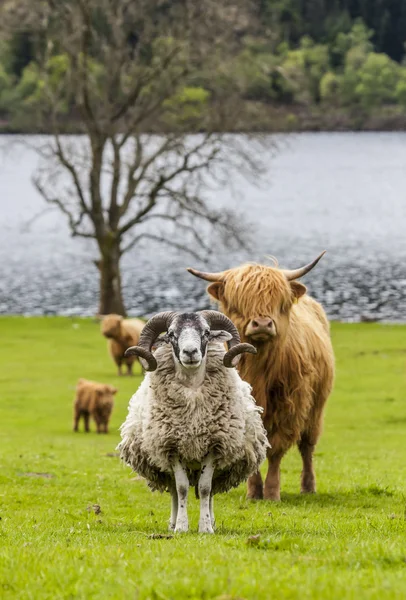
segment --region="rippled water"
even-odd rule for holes
[[[164,309],[195,309],[207,306],[204,284],[184,271],[185,266],[217,270],[249,261],[264,261],[267,254],[276,256],[282,266],[293,268],[307,262],[325,248],[329,251],[315,270],[304,279],[311,293],[325,305],[330,318],[344,320],[370,319],[406,321],[406,133],[324,133],[283,136],[278,156],[269,158],[270,184],[266,191],[246,182],[238,182],[239,193],[235,197],[228,188],[213,194],[213,200],[244,212],[249,220],[256,223],[253,251],[215,254],[208,264],[199,264],[187,257],[157,246],[134,249],[123,262],[124,295],[130,315],[145,315]],[[92,263],[97,254],[91,242],[71,239],[63,217],[57,213],[47,213],[27,229],[26,223],[44,207],[30,181],[38,160],[32,149],[11,147],[0,163],[0,217],[1,225],[0,248],[0,314],[94,314],[97,309],[97,273]]]

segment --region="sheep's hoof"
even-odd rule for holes
[[[214,530],[212,526],[210,525],[205,524],[203,525],[199,525],[199,533],[204,534],[214,534]]]
[[[179,527],[176,527],[174,531],[176,532],[174,533],[187,533],[188,531],[188,527],[183,527],[177,526]]]
[[[199,522],[199,533],[210,533],[210,534],[214,533],[214,528],[213,530],[212,522],[210,517],[206,518],[202,518]]]
[[[187,521],[185,522],[177,522],[177,523],[174,530],[176,534],[177,533],[184,533],[188,532],[188,523]]]

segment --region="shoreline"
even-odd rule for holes
[[[238,108],[239,117],[234,128],[226,128],[220,133],[252,134],[259,133],[270,134],[323,132],[327,133],[352,132],[406,132],[406,112],[400,106],[385,106],[374,110],[368,114],[356,108],[346,110],[342,109],[336,109],[328,110],[322,105],[310,107],[298,106],[274,106],[251,102],[247,102]],[[0,135],[53,135],[49,129],[36,126],[21,128],[4,120],[0,124]],[[69,123],[61,123],[59,133],[65,135],[79,135],[87,133],[73,120]],[[172,133],[170,129],[158,126],[154,128],[146,128],[139,133],[162,135]],[[203,133],[203,130],[198,132],[194,131],[186,132],[190,134]]]

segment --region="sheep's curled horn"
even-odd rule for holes
[[[137,355],[146,361],[148,365],[147,371],[154,371],[157,367],[157,362],[151,351],[153,345],[159,335],[167,330],[178,313],[174,312],[163,312],[156,315],[149,320],[145,326],[141,334],[139,344],[129,348],[125,351],[125,356]],[[256,349],[252,345],[245,343],[240,343],[240,339],[237,328],[234,325],[225,315],[216,311],[207,310],[198,312],[207,321],[211,329],[216,330],[224,330],[228,332],[232,335],[232,339],[228,343],[229,349],[224,356],[223,363],[227,368],[232,368],[234,359],[239,355],[245,352],[256,354]]]
[[[232,368],[234,359],[243,353],[249,353],[256,354],[257,350],[250,344],[240,342],[240,337],[237,329],[230,319],[220,312],[212,310],[207,310],[197,313],[204,317],[212,330],[224,330],[231,334],[232,338],[228,343],[229,351],[224,355],[223,362],[224,366],[228,368]]]
[[[161,333],[167,330],[177,313],[168,311],[166,312],[159,313],[150,319],[143,328],[138,345],[130,347],[125,351],[124,355],[127,356],[135,355],[140,357],[146,361],[149,366],[145,369],[148,371],[155,371],[157,368],[157,362],[151,351],[151,349],[155,341]]]

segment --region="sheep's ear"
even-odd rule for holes
[[[290,282],[293,297],[297,300],[298,299],[306,293],[307,289],[305,285],[297,281],[294,280]]]
[[[156,349],[164,343],[169,343],[169,338],[167,334],[163,334],[165,335],[160,335],[154,342],[152,348],[154,350]]]
[[[106,385],[105,388],[106,392],[108,392],[114,395],[115,394],[118,392],[117,388],[114,387],[110,385]]]
[[[209,341],[226,342],[232,339],[232,335],[228,332],[223,330],[212,330],[214,331],[210,331],[209,340]]]
[[[211,284],[210,284],[207,289],[208,294],[214,298],[215,300],[222,301],[223,295],[224,286],[223,282],[215,282]]]

